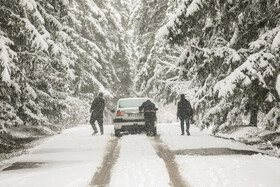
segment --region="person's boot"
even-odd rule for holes
[[[184,135],[184,133],[183,131],[181,135]]]
[[[93,135],[97,134],[98,132],[98,131],[94,123],[91,123],[91,125],[94,131],[92,134]]]
[[[101,135],[105,134],[104,133],[103,126],[101,126],[100,129]]]
[[[188,136],[190,136],[190,134],[189,130],[186,130]]]

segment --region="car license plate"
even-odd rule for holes
[[[136,113],[135,115],[134,113],[134,117],[141,117],[141,114],[140,113]]]
[[[141,114],[137,113],[127,113],[128,117],[141,117]]]

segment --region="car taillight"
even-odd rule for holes
[[[119,109],[116,114],[116,116],[123,116],[125,112],[121,112]]]

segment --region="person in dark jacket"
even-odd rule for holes
[[[103,93],[99,93],[99,94],[94,100],[91,106],[90,111],[91,112],[90,123],[94,131],[93,134],[99,133],[98,132],[98,131],[95,124],[95,121],[97,121],[100,129],[101,134],[105,133],[104,132],[103,127],[103,113],[105,106],[105,101],[103,97]]]
[[[155,124],[154,124],[156,120],[156,110],[157,112],[158,108],[156,108],[154,103],[149,100],[148,100],[144,102],[143,103],[139,108],[139,110],[141,113],[143,109],[144,110],[145,126],[145,130],[146,128],[147,135],[156,135],[156,131]]]
[[[181,123],[181,128],[182,134],[180,135],[184,135],[184,122],[186,122],[186,129],[187,135],[190,135],[189,129],[190,125],[190,120],[191,120],[193,115],[193,111],[190,102],[186,99],[184,94],[181,94],[181,99],[178,103],[177,110],[177,118],[179,118]]]

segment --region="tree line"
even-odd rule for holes
[[[130,7],[130,3],[122,0],[113,1],[89,0],[82,1],[76,0],[0,0],[0,59],[1,63],[0,70],[1,76],[0,85],[0,128],[3,133],[7,127],[26,125],[62,125],[72,124],[84,121],[89,112],[89,103],[100,90],[104,93],[110,104],[114,97],[130,92],[131,79],[130,62],[133,57],[131,53],[131,42],[127,24]],[[126,86],[121,86],[124,81]]]
[[[142,72],[136,78],[138,85],[138,90],[146,93],[158,100],[168,103],[177,101],[179,94],[184,93],[192,103],[196,112],[197,120],[202,128],[211,124],[220,125],[261,125],[268,129],[275,130],[279,129],[280,120],[279,89],[277,92],[277,78],[280,72],[279,54],[280,46],[280,4],[278,0],[239,0],[235,1],[229,0],[211,0],[161,1],[152,0],[138,2],[142,5],[139,9],[143,15],[138,22],[138,27],[143,30],[137,37],[148,38],[147,45],[140,50],[145,58],[139,58],[139,65]],[[151,19],[143,19],[147,14]],[[147,25],[144,21],[152,23]]]

